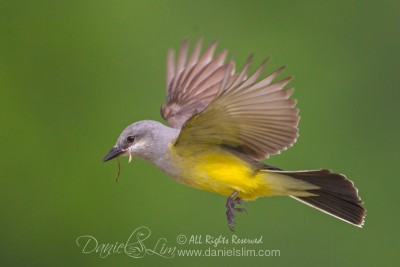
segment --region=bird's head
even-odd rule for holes
[[[156,143],[157,143],[160,135],[162,135],[163,128],[167,127],[160,123],[153,121],[145,120],[131,124],[127,128],[123,130],[118,139],[116,144],[103,159],[103,162],[110,160],[122,155],[129,156],[129,162],[133,156],[137,156],[142,158],[146,158],[150,154],[154,154],[154,150],[157,149]]]

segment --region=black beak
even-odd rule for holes
[[[122,149],[121,149],[117,147],[113,147],[106,155],[102,160],[104,162],[108,161],[117,157],[123,153]]]

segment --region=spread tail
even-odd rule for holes
[[[332,216],[359,227],[363,226],[366,211],[362,206],[363,203],[358,195],[358,190],[354,187],[354,183],[341,174],[337,174],[325,169],[320,170],[304,171],[296,171],[292,172],[288,171],[273,171],[275,172],[283,174],[319,187],[320,188],[308,190],[306,191],[315,195],[308,196],[290,196],[293,198]]]

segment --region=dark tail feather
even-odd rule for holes
[[[281,172],[289,176],[309,183],[321,187],[318,189],[308,191],[318,196],[300,197],[292,197],[295,199],[319,210],[356,226],[360,227],[364,224],[364,220],[366,211],[362,206],[363,203],[358,195],[358,191],[354,186],[353,182],[349,180],[342,174],[337,174],[325,169],[320,170],[310,171],[287,172],[283,171]]]

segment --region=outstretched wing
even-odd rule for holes
[[[288,98],[293,94],[293,89],[284,89],[291,79],[290,77],[274,83],[273,81],[283,69],[283,67],[257,82],[258,78],[264,69],[266,62],[265,60],[249,79],[246,76],[252,60],[251,56],[241,73],[230,82],[229,78],[233,63],[229,63],[219,91],[215,99],[201,112],[194,115],[184,124],[175,144],[177,146],[193,144],[224,145],[245,153],[255,159],[263,159],[272,154],[277,154],[291,146],[296,140],[298,133],[298,111],[295,107],[296,100]]]
[[[233,69],[228,74],[227,70],[228,66],[225,62],[227,51],[225,50],[214,57],[214,54],[217,44],[216,40],[211,44],[201,56],[202,39],[197,41],[188,61],[188,40],[183,40],[179,53],[177,63],[175,63],[175,50],[169,50],[167,58],[167,73],[166,77],[167,97],[167,103],[161,106],[161,115],[168,122],[171,127],[180,129],[182,126],[193,114],[201,112],[215,97],[220,87],[225,74],[228,76],[228,79],[233,80],[234,73]]]

